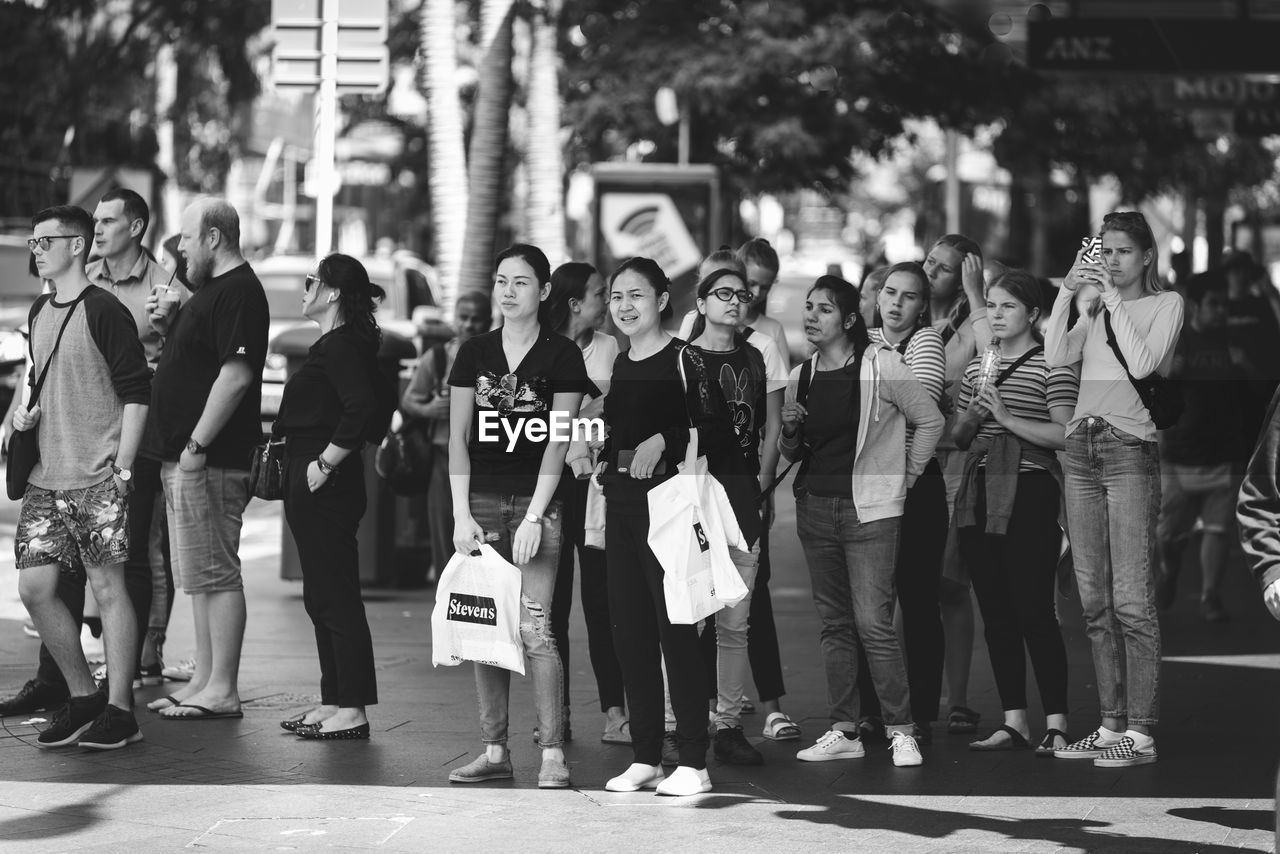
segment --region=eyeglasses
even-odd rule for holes
[[[753,297],[750,291],[744,290],[739,290],[727,287],[712,289],[709,294],[726,303],[736,297],[740,304],[747,304],[751,302]]]
[[[309,274],[305,277],[304,284],[304,292],[309,292],[313,286],[318,285],[322,283],[320,278],[313,274]]]
[[[51,241],[58,239],[71,239],[82,236],[77,234],[70,235],[54,235],[44,236],[37,238],[30,238],[26,241],[29,251],[34,252],[37,246],[46,253],[51,247]]]

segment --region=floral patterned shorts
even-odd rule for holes
[[[118,491],[112,476],[84,489],[49,490],[29,484],[24,496],[15,536],[16,568],[20,569],[57,563],[66,566],[83,565],[93,567],[124,563],[130,550],[126,500]]]

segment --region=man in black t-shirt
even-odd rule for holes
[[[238,550],[243,511],[251,496],[248,472],[253,449],[261,439],[260,413],[261,379],[268,341],[269,309],[262,285],[239,251],[239,215],[225,200],[208,198],[195,201],[183,214],[179,250],[184,257],[194,296],[180,307],[150,297],[146,305],[153,325],[166,339],[153,382],[153,400],[143,453],[161,461],[163,486],[170,517],[173,558],[186,592],[192,596],[196,629],[196,668],[192,680],[175,694],[150,705],[166,717],[201,718],[241,716],[238,688],[238,667],[246,613]]]

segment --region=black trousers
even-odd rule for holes
[[[1059,485],[1050,472],[1020,473],[1015,501],[1005,536],[985,534],[985,490],[979,489],[977,526],[959,529],[958,545],[972,576],[973,586],[985,626],[984,634],[1003,710],[1027,709],[1025,656],[1030,655],[1045,715],[1067,713],[1067,658],[1054,605],[1055,581],[1060,533],[1058,525]]]
[[[596,681],[601,711],[625,706],[625,692],[621,670],[615,651],[609,613],[608,587],[605,551],[585,546],[585,512],[588,489],[592,488],[588,480],[577,480],[567,466],[561,476],[562,520],[561,548],[551,611],[552,630],[564,670],[564,705],[569,706],[570,670],[570,649],[568,631],[573,599],[574,558],[575,550],[581,570],[580,591],[587,629],[589,656]]]
[[[303,580],[304,605],[314,627],[321,674],[321,703],[346,707],[369,706],[377,703],[376,677],[371,636],[361,596],[356,532],[367,505],[362,461],[358,451],[350,454],[315,494],[307,487],[306,467],[318,457],[318,453],[290,453],[286,461],[284,509],[287,522],[297,545]]]
[[[674,625],[668,620],[663,590],[663,569],[647,543],[649,517],[625,515],[608,508],[606,512],[606,547],[609,603],[615,647],[624,680],[635,762],[653,766],[660,764],[665,723],[662,663],[665,657],[672,706],[677,719],[676,735],[679,747],[679,765],[703,770],[709,745],[705,678],[696,627],[691,625]]]
[[[771,577],[771,565],[769,553],[769,532],[767,528],[762,534],[760,542],[760,559],[749,608],[748,641],[748,653],[753,678],[757,691],[757,699],[763,702],[779,700],[785,693],[777,632],[769,588]]]
[[[921,476],[907,494],[903,513],[895,581],[898,602],[902,611],[904,643],[912,717],[917,724],[930,723],[938,719],[944,662],[945,644],[940,606],[942,561],[947,539],[949,519],[944,481],[938,460],[932,459]],[[879,701],[871,681],[864,651],[859,645],[858,685],[862,710],[865,715],[879,717],[881,713]]]

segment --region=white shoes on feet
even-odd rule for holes
[[[797,751],[796,758],[801,761],[810,762],[818,762],[851,759],[859,759],[865,757],[865,749],[860,739],[848,739],[843,732],[836,730],[828,730],[813,746]]]
[[[686,766],[678,766],[674,772],[656,786],[657,795],[685,797],[709,792],[712,787],[707,769],[696,769]]]
[[[651,766],[640,763],[633,763],[628,769],[621,774],[607,781],[605,789],[611,792],[634,792],[639,790],[656,788],[665,778],[661,765]]]
[[[922,765],[923,759],[915,737],[904,732],[894,731],[892,735],[892,742],[890,746],[893,756],[893,764],[898,767],[914,767]]]

